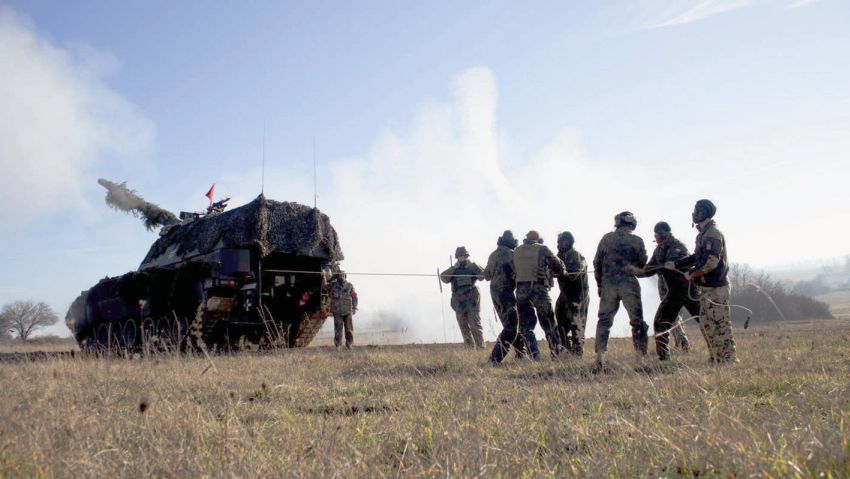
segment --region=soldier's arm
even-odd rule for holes
[[[638,247],[638,263],[636,266],[640,268],[644,268],[647,263],[647,253],[644,244],[643,240],[638,237],[637,239]]]
[[[605,238],[603,237],[598,246],[593,262],[594,271],[594,275],[597,285],[601,285],[601,267],[604,259],[605,251],[605,246],[604,244]]]
[[[484,279],[491,282],[495,267],[495,252],[489,256],[488,261],[485,268],[483,272]]]
[[[708,237],[703,239],[703,247],[707,252],[705,261],[694,264],[693,268],[688,273],[693,278],[704,276],[716,269],[720,261],[720,255],[723,247],[721,239],[716,237]]]
[[[552,272],[559,276],[564,276],[566,272],[566,268],[563,261],[555,255],[552,252],[549,248],[544,246],[542,250],[544,255],[545,260],[547,265]]]
[[[475,263],[472,263],[472,267],[471,268],[472,272],[476,275],[476,279],[480,280],[485,278],[484,277],[484,271],[480,266]]]
[[[656,274],[659,269],[663,267],[663,252],[661,247],[657,247],[654,251],[652,256],[643,268],[639,268],[639,270],[636,274],[637,277],[650,277]]]
[[[440,278],[443,283],[450,283],[452,279],[452,275],[454,274],[455,269],[454,265],[441,273]]]

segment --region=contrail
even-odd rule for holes
[[[149,231],[161,226],[176,224],[180,222],[173,213],[145,200],[134,191],[130,189],[126,186],[126,182],[117,183],[101,178],[97,182],[108,190],[105,200],[108,205],[118,210],[130,213],[137,217],[141,217],[146,227]]]

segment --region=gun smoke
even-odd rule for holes
[[[158,227],[180,223],[173,213],[145,200],[134,191],[130,189],[126,186],[126,182],[117,183],[101,178],[97,182],[108,190],[105,200],[108,205],[114,209],[126,212],[142,219],[146,228],[150,231]]]

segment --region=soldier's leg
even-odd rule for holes
[[[344,324],[343,315],[334,315],[334,345],[338,348],[342,343]]]
[[[648,341],[648,324],[644,321],[643,316],[642,302],[640,294],[640,287],[636,279],[620,286],[620,295],[622,299],[624,307],[628,314],[632,331],[633,344],[636,351],[641,355],[645,355],[647,351]]]
[[[597,359],[601,361],[601,357],[607,350],[609,337],[614,318],[619,308],[619,303],[620,299],[616,288],[611,285],[607,285],[603,282],[601,289],[601,294],[595,338],[595,350],[597,354]]]
[[[350,348],[352,346],[354,338],[353,337],[353,325],[352,314],[344,315],[345,342],[346,348]]]
[[[677,315],[674,325],[670,332],[676,348],[686,352],[689,350],[689,341],[684,329],[683,319],[681,313]]]
[[[496,340],[494,347],[491,352],[489,359],[491,363],[500,363],[509,351],[514,339],[510,334],[508,323],[508,313],[504,310],[503,295],[500,290],[491,288],[491,296],[494,308],[495,309],[503,328]]]
[[[557,332],[558,332],[561,344],[572,352],[570,336],[571,330],[571,322],[569,316],[570,314],[568,300],[565,294],[561,292],[556,300],[554,312],[557,325]]]
[[[540,285],[536,285],[534,289],[534,293],[532,302],[537,312],[538,320],[546,336],[550,351],[550,355],[554,358],[560,354],[562,349],[562,344],[549,293],[547,287]]]
[[[516,351],[517,357],[521,357],[525,355],[526,350],[524,341],[519,333],[519,322],[517,308],[517,300],[513,290],[504,290],[500,293],[502,297],[501,302],[504,309],[504,317],[503,324],[507,333],[507,337],[511,339],[511,343],[514,347]]]
[[[733,334],[728,303],[729,295],[729,285],[716,288],[704,288],[701,305],[701,310],[707,310],[702,318],[709,324],[708,330],[711,334],[711,342],[714,349],[714,360],[719,363],[732,363],[737,361],[736,354],[736,347]]]
[[[467,319],[470,331],[476,348],[483,348],[483,330],[481,322],[480,312],[477,310],[467,312]]]
[[[465,345],[474,347],[474,344],[471,332],[469,328],[469,323],[467,319],[467,311],[460,310],[456,311],[456,315],[459,328]]]
[[[681,307],[681,302],[677,301],[672,295],[667,294],[659,306],[654,319],[655,343],[656,352],[660,360],[667,360],[670,358],[669,345],[669,340],[671,329],[674,329],[675,321],[678,316],[678,312]]]
[[[575,327],[573,342],[574,340],[574,355],[581,357],[583,354],[585,339],[585,335],[589,301],[587,298],[580,303],[574,317]]]
[[[528,283],[521,283],[517,285],[517,305],[520,335],[521,335],[527,351],[534,360],[539,359],[539,350],[534,331],[537,321],[536,315],[531,303],[531,299],[533,292],[533,287]]]

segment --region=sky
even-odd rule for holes
[[[577,249],[591,260],[600,237],[613,228],[614,214],[629,209],[639,218],[637,232],[652,252],[652,225],[664,219],[688,246],[694,242],[689,213],[697,199],[710,198],[718,205],[717,222],[726,235],[731,260],[761,268],[804,264],[848,255],[850,137],[850,3],[842,0],[675,0],[511,2],[308,1],[204,2],[132,2],[0,1],[0,265],[0,304],[17,299],[44,300],[63,316],[73,298],[102,278],[135,270],[156,236],[134,218],[107,208],[97,177],[126,182],[148,199],[172,211],[203,209],[210,184],[235,207],[254,198],[263,187],[267,198],[313,204],[315,156],[317,203],[339,232],[348,272],[430,272],[446,267],[456,246],[465,245],[482,266],[502,231],[511,228],[518,237],[535,228],[554,249],[558,231],[573,231]],[[458,341],[460,336],[445,294],[435,280],[350,276],[361,295],[360,324],[391,318],[406,325],[412,341]],[[485,283],[481,288],[485,335],[491,338],[498,332]],[[659,299],[652,279],[642,283],[646,318],[649,323]],[[587,332],[594,332],[597,302],[593,294]],[[615,321],[615,334],[628,332],[623,313]],[[62,324],[47,332],[69,334]]]

